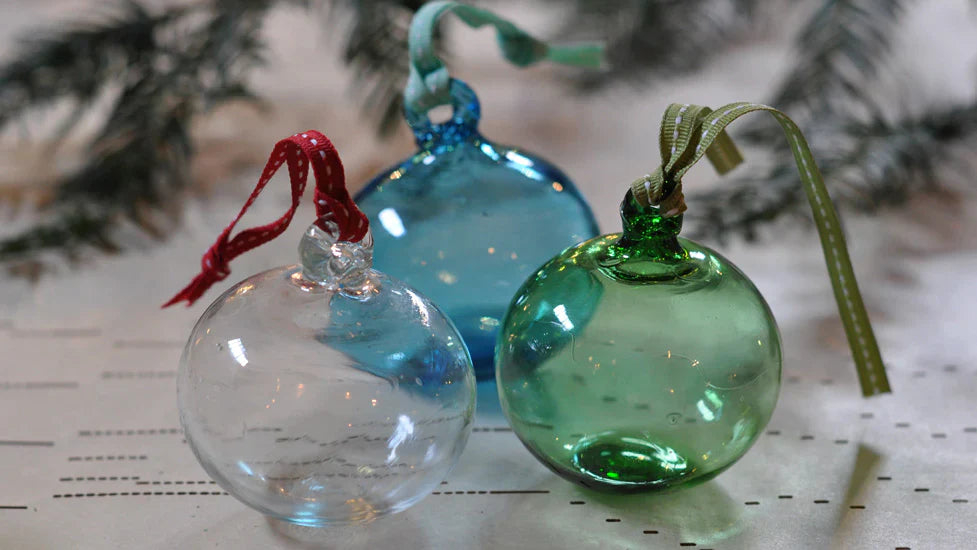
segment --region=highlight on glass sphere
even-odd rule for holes
[[[558,251],[598,234],[596,222],[588,205],[568,177],[550,163],[518,148],[495,144],[478,133],[480,109],[476,94],[462,81],[452,80],[453,117],[442,123],[432,123],[426,114],[406,110],[407,120],[415,135],[420,151],[374,179],[355,199],[369,219],[375,235],[377,267],[417,288],[444,309],[462,334],[473,358],[477,376],[481,379],[494,377],[494,347],[501,319],[515,291],[532,271]]]
[[[187,441],[208,474],[237,499],[269,516],[308,526],[364,522],[405,509],[420,500],[444,479],[462,451],[471,430],[475,403],[474,376],[470,358],[457,330],[431,301],[401,282],[371,268],[371,244],[369,235],[359,243],[337,242],[334,223],[310,226],[299,247],[302,264],[273,269],[246,279],[223,294],[206,310],[193,330],[183,354],[178,377],[178,402]]]
[[[623,233],[597,237],[561,253],[540,268],[515,295],[502,326],[497,353],[497,380],[503,409],[517,435],[533,455],[558,474],[585,487],[614,492],[654,491],[704,482],[728,468],[749,449],[772,416],[780,387],[781,349],[778,328],[766,303],[749,279],[730,262],[709,248],[678,236],[682,216],[662,217],[657,207],[640,207],[629,192],[622,206]]]

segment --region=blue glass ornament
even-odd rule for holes
[[[404,111],[419,148],[415,154],[377,176],[355,198],[360,207],[369,218],[374,232],[377,268],[396,277],[430,297],[453,320],[470,350],[478,379],[494,377],[493,355],[499,324],[512,297],[523,281],[543,262],[565,248],[595,236],[599,232],[591,210],[567,176],[552,164],[519,148],[495,144],[478,133],[480,106],[473,89],[455,78],[451,82],[453,117],[442,123],[432,123],[427,115],[408,108]]]

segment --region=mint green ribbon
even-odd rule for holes
[[[855,277],[837,215],[811,151],[800,130],[792,120],[778,110],[763,105],[742,102],[726,105],[714,111],[707,107],[685,104],[673,104],[667,109],[662,122],[660,140],[662,164],[656,171],[632,182],[632,193],[640,204],[658,206],[666,217],[680,214],[685,208],[681,187],[681,178],[705,154],[721,175],[742,162],[742,157],[724,130],[729,124],[743,115],[756,111],[770,112],[783,129],[791,147],[819,234],[836,300],[855,364],[863,395],[868,396],[891,391],[879,350]]]
[[[601,66],[603,58],[603,44],[589,43],[560,46],[552,46],[534,38],[518,28],[512,23],[486,10],[452,1],[435,1],[426,4],[418,10],[411,22],[408,39],[410,62],[409,78],[404,93],[406,106],[418,113],[424,113],[437,106],[451,104],[450,77],[444,64],[436,55],[432,44],[435,28],[440,17],[450,11],[469,26],[475,28],[490,24],[496,28],[498,44],[505,58],[517,66],[525,67],[544,60],[567,65],[595,68]]]

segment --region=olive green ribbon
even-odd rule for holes
[[[517,66],[524,67],[545,60],[567,65],[595,68],[601,66],[603,58],[603,44],[587,43],[551,46],[529,35],[510,22],[486,10],[453,1],[434,1],[426,4],[417,11],[411,22],[408,38],[410,63],[408,80],[404,94],[406,106],[418,113],[424,113],[437,106],[451,104],[450,77],[445,66],[434,51],[433,38],[438,20],[443,14],[451,12],[469,26],[475,28],[490,24],[496,28],[498,44],[505,58]]]
[[[656,171],[632,182],[632,193],[640,204],[657,206],[665,217],[677,215],[686,210],[681,190],[681,178],[705,154],[719,173],[723,174],[742,162],[742,157],[725,131],[728,125],[743,115],[756,111],[770,112],[781,126],[790,144],[819,234],[836,300],[855,364],[863,395],[868,396],[891,391],[879,350],[855,277],[837,215],[812,153],[800,130],[792,120],[776,109],[758,104],[741,102],[727,105],[714,111],[707,107],[685,104],[673,104],[666,110],[661,127],[660,143],[662,163]]]

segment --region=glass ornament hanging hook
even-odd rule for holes
[[[432,122],[426,111],[415,111],[409,107],[405,108],[405,117],[408,124],[414,133],[417,145],[422,149],[430,149],[435,143],[450,145],[461,141],[476,133],[480,117],[480,104],[476,94],[468,85],[458,79],[451,79],[450,85],[451,105],[453,112],[451,118],[443,122],[437,123]]]
[[[223,231],[201,260],[201,271],[186,287],[162,306],[167,307],[184,300],[190,306],[205,293],[207,289],[230,274],[229,262],[240,255],[274,239],[285,231],[295,214],[305,190],[310,169],[315,178],[314,201],[317,217],[314,225],[324,232],[335,233],[334,239],[342,241],[359,242],[369,235],[369,222],[352,199],[347,190],[343,165],[335,148],[326,136],[315,130],[308,130],[277,142],[251,195],[236,217]],[[234,228],[282,165],[287,166],[291,187],[291,206],[281,217],[271,223],[243,230],[231,237]]]

